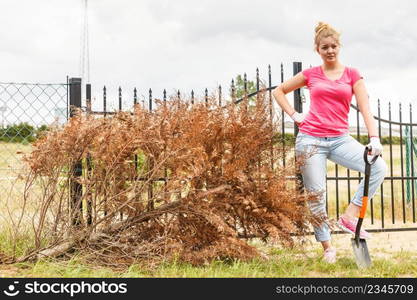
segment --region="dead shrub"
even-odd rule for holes
[[[34,144],[34,150],[25,159],[30,168],[27,190],[33,188],[35,182],[42,182],[42,197],[37,204],[39,208],[34,217],[33,227],[36,237],[32,251],[19,260],[66,254],[81,250],[91,263],[95,261],[112,266],[123,266],[139,261],[156,262],[174,257],[195,264],[202,264],[215,259],[250,259],[259,256],[257,248],[247,243],[253,236],[291,246],[308,231],[309,215],[305,201],[314,201],[314,195],[302,193],[298,190],[294,177],[296,165],[288,159],[285,167],[281,165],[282,143],[273,143],[273,136],[280,128],[270,118],[268,93],[260,92],[254,106],[248,106],[247,100],[239,104],[230,103],[221,108],[214,99],[194,104],[174,97],[165,102],[157,101],[157,108],[151,112],[139,106],[135,107],[133,113],[119,112],[111,117],[99,118],[80,112],[63,127],[52,130]],[[82,184],[82,192],[76,203],[71,203],[68,196],[77,192],[71,183]],[[76,177],[74,167],[78,161],[83,164],[82,177]]]

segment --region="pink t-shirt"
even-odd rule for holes
[[[344,135],[349,132],[348,116],[353,93],[353,86],[357,80],[363,78],[358,71],[354,68],[345,67],[343,75],[338,80],[330,80],[324,73],[321,66],[317,66],[301,71],[306,80],[307,86],[310,92],[310,98],[311,102],[309,111],[304,120],[299,127],[300,132],[310,135],[320,137],[332,137]]]

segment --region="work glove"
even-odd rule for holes
[[[369,154],[373,156],[381,155],[383,150],[382,143],[381,145],[379,137],[371,137],[370,139],[370,143],[366,146],[371,148],[371,152]]]
[[[303,122],[303,121],[305,117],[305,115],[301,113],[299,113],[295,111],[291,116],[290,116],[293,121],[298,125]]]

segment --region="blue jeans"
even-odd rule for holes
[[[297,136],[295,148],[297,157],[302,156],[306,159],[301,169],[302,176],[305,189],[310,192],[318,193],[320,201],[308,203],[311,213],[315,216],[327,216],[326,211],[326,173],[327,159],[347,168],[364,173],[365,169],[365,164],[363,157],[365,146],[361,144],[351,136],[347,134],[342,136],[334,137],[316,137],[299,132]],[[387,168],[386,164],[380,156],[371,169],[371,173],[369,185],[369,198],[372,198],[383,181]],[[320,227],[314,227],[315,236],[317,241],[321,242],[330,240],[330,230],[327,224],[323,223]],[[357,190],[351,201],[354,205],[362,206],[362,199],[364,184],[363,179],[359,185]]]

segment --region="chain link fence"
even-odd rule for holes
[[[0,205],[3,205],[6,200],[9,204],[11,200],[21,198],[24,190],[24,183],[17,180],[19,173],[24,172],[25,166],[22,160],[23,156],[31,151],[31,143],[35,141],[43,131],[53,124],[61,125],[66,123],[68,119],[68,83],[56,84],[9,83],[0,83],[0,200]]]

